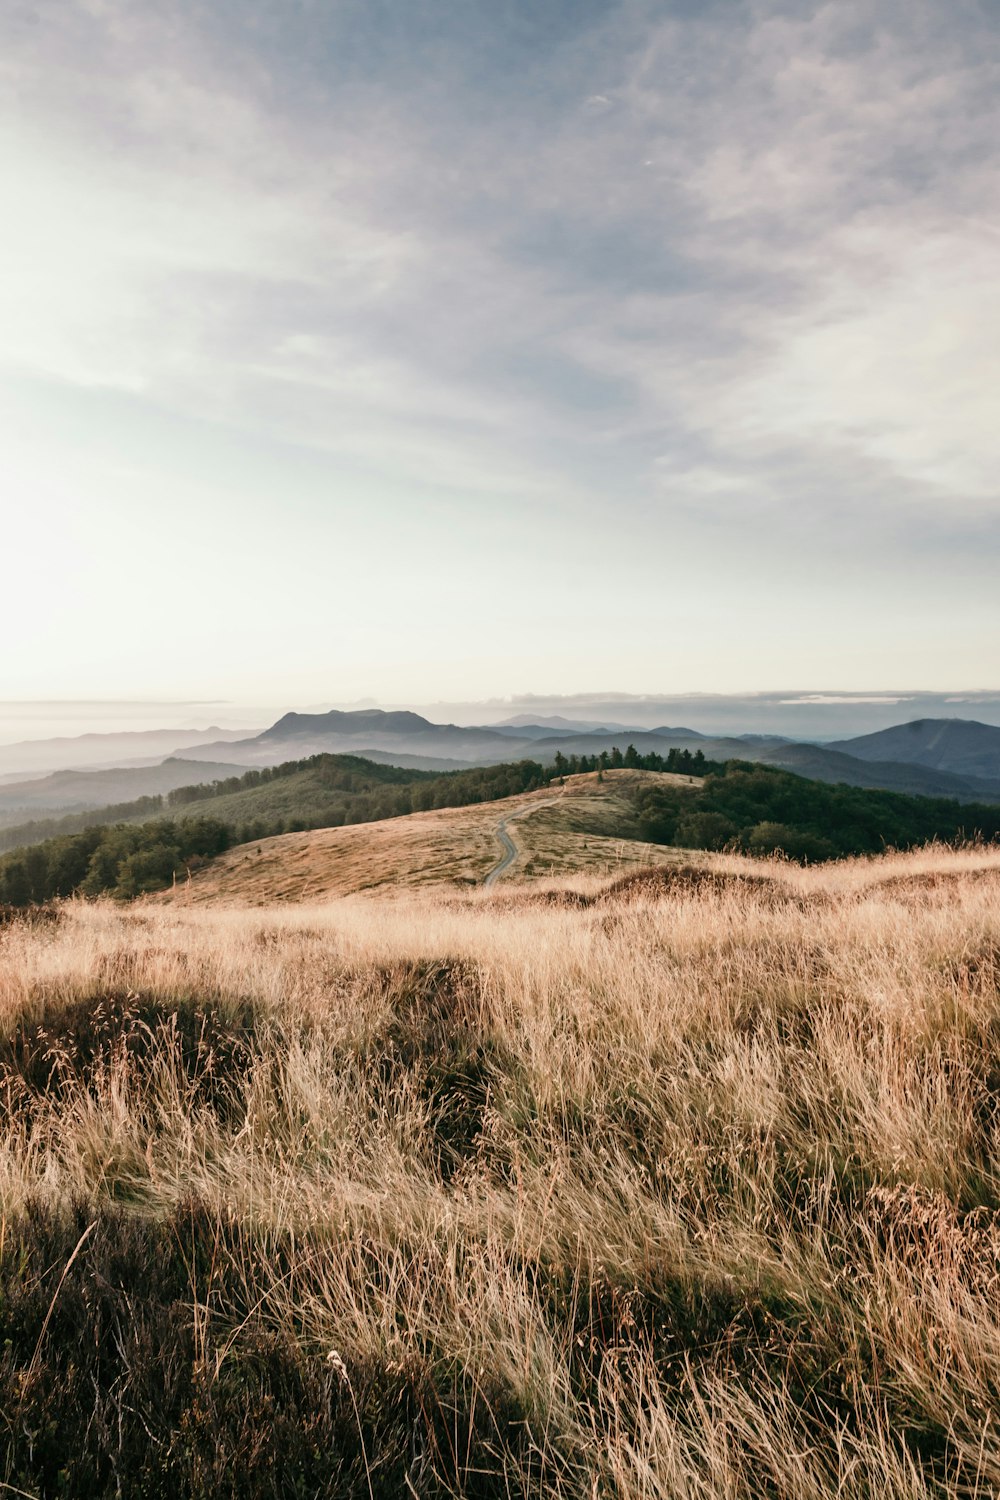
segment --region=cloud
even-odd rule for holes
[[[969,6],[956,24],[929,4],[864,6],[849,2],[815,9],[743,5],[656,20],[657,8],[613,12],[577,36],[573,62],[583,80],[598,61],[616,88],[587,95],[585,117],[552,104],[525,123],[475,111],[465,122],[473,81],[449,75],[472,45],[443,31],[435,53],[441,84],[455,84],[452,108],[419,109],[426,96],[404,70],[394,99],[398,52],[367,80],[331,81],[307,109],[289,109],[281,62],[257,56],[233,20],[234,49],[222,66],[182,8],[155,16],[111,3],[76,8],[5,64],[25,103],[26,127],[5,147],[13,200],[4,259],[6,360],[84,383],[108,384],[231,415],[243,403],[287,414],[289,386],[303,392],[295,438],[338,445],[335,402],[351,432],[392,425],[416,465],[448,447],[459,483],[486,453],[497,463],[512,428],[524,457],[509,479],[560,472],[559,448],[604,437],[656,492],[663,465],[658,436],[668,441],[675,485],[686,467],[691,495],[752,494],[770,453],[778,485],[791,446],[833,468],[868,461],[898,495],[901,483],[975,507],[993,501],[998,444],[989,395],[1000,308],[992,262],[998,218],[988,189],[995,164],[997,51]],[[618,387],[606,404],[581,396]]]
[[[593,586],[615,544],[652,573],[655,558],[713,556],[715,584],[740,591],[752,556],[773,555],[800,573],[813,557],[858,571],[928,572],[940,553],[981,578],[996,517],[999,435],[992,408],[1000,318],[994,263],[1000,212],[994,185],[1000,137],[1000,45],[987,13],[968,0],[943,8],[929,0],[740,0],[730,5],[598,0],[542,8],[482,3],[284,7],[264,2],[138,7],[119,0],[55,0],[9,10],[1,27],[0,83],[13,124],[0,139],[6,226],[0,249],[0,380],[126,397],[144,410],[330,458],[350,494],[368,478],[457,513],[501,506],[550,548],[576,546]]]

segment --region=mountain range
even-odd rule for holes
[[[1000,727],[959,719],[921,719],[829,745],[808,744],[770,735],[709,736],[685,726],[632,727],[551,716],[542,724],[518,716],[509,723],[484,726],[433,723],[416,712],[366,709],[286,714],[260,733],[243,737],[176,734],[182,754],[136,765],[134,757],[110,770],[61,770],[44,777],[9,779],[0,784],[0,821],[8,825],[28,816],[94,808],[236,775],[254,766],[271,766],[321,753],[347,753],[412,769],[444,770],[525,759],[551,763],[556,754],[590,756],[632,744],[642,753],[700,749],[708,760],[740,759],[771,764],[815,780],[970,801],[1000,801]],[[145,735],[128,736],[128,750],[151,747],[155,740]],[[71,764],[80,765],[79,747],[69,739],[61,752]],[[87,752],[94,750],[93,740],[125,737],[85,736]]]
[[[996,778],[1000,773],[1000,729],[978,721],[948,718],[944,719],[920,719],[834,744],[828,748],[844,751],[855,758],[875,763],[889,761],[904,762],[975,778]]]
[[[210,743],[215,745],[245,738],[246,731],[221,729],[215,726],[202,730],[161,729],[111,732],[97,732],[35,740],[26,740],[0,745],[0,785],[54,771],[110,768],[159,764],[166,757],[196,745]]]

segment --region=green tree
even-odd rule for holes
[[[678,824],[674,841],[680,847],[714,850],[722,850],[739,832],[734,823],[720,813],[712,811],[698,811],[687,814]]]
[[[118,867],[116,880],[111,892],[120,899],[129,899],[168,886],[175,876],[183,872],[185,868],[178,849],[174,846],[158,843],[146,848],[137,850],[127,856]]]

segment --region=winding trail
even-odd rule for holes
[[[504,851],[500,860],[486,875],[483,882],[484,886],[490,886],[507,870],[517,857],[518,851],[517,847],[507,832],[507,818],[500,822],[495,830],[495,835],[499,841]]]
[[[560,800],[560,797],[552,797],[532,804],[516,812],[509,814],[501,820],[494,831],[503,851],[501,859],[484,877],[483,886],[490,886],[511,867],[521,852],[508,831],[508,824],[540,808],[551,805]]]

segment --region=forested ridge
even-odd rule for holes
[[[90,827],[78,833],[48,840],[6,856],[0,861],[0,903],[9,907],[27,906],[74,894],[93,896],[109,893],[123,900],[170,885],[173,880],[235,843],[232,830],[220,820],[205,817],[179,820],[153,820],[145,823]]]
[[[283,833],[374,821],[436,808],[455,807],[495,800],[546,785],[551,773],[532,761],[443,773],[409,770],[370,762],[355,756],[322,755],[272,768],[255,769],[223,782],[180,789],[163,798],[142,798],[134,807],[139,821],[130,821],[119,806],[117,819],[109,825],[92,814],[86,827],[21,846],[0,859],[0,905],[24,906],[74,894],[94,896],[107,892],[122,900],[163,887],[227,847]],[[165,805],[171,810],[202,806],[204,815],[156,819],[149,814]]]
[[[510,794],[546,782],[549,774],[534,762],[516,763],[529,768],[522,772],[505,765],[443,773],[399,768],[351,755],[322,754],[272,767],[254,768],[237,777],[178,788],[164,795],[147,795],[130,802],[43,819],[34,819],[0,831],[0,853],[108,824],[144,822],[157,817],[173,815],[196,804],[212,804],[205,811],[233,825],[235,843],[286,832],[394,816],[433,807],[458,805]],[[432,792],[427,784],[438,783]]]
[[[672,750],[667,757],[657,754],[641,756],[632,747],[589,757],[556,755],[552,765],[544,767],[532,760],[444,772],[400,768],[348,754],[325,753],[268,767],[250,769],[239,776],[181,787],[162,795],[148,794],[127,802],[48,817],[36,817],[0,830],[0,854],[106,824],[141,822],[167,815],[196,803],[211,803],[210,813],[236,825],[237,842],[279,833],[365,821],[439,807],[464,805],[547,784],[556,775],[625,767],[703,775],[710,765],[701,752]],[[512,774],[511,765],[530,768],[524,773]]]

